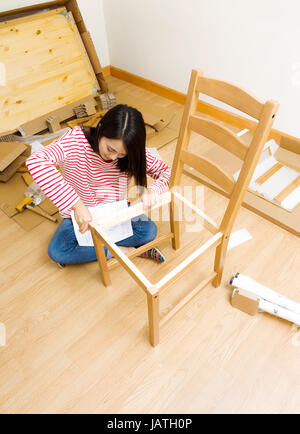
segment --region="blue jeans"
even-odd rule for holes
[[[65,218],[58,227],[48,246],[48,254],[52,260],[61,264],[72,264],[89,262],[98,260],[97,259],[95,248],[91,246],[79,246],[75,234],[71,218]],[[141,215],[131,220],[133,232],[133,236],[115,243],[119,246],[138,247],[151,241],[156,237],[157,231],[156,225],[145,215]],[[105,254],[107,259],[113,257],[104,245]]]

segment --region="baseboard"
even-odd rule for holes
[[[111,66],[109,65],[104,67],[103,66],[102,71],[104,78],[110,75],[112,75],[111,72]]]
[[[110,65],[102,69],[111,75],[120,79],[128,82],[176,102],[181,104],[185,104],[186,98],[185,94],[172,89],[147,79]],[[208,103],[199,101],[197,108],[200,111],[217,119],[242,129],[246,128],[253,131],[256,127],[256,122],[220,108]],[[300,154],[300,139],[272,128],[269,138],[274,140],[283,147],[288,150],[295,153]]]

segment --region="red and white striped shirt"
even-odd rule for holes
[[[71,208],[80,198],[87,207],[94,207],[102,203],[106,203],[125,199],[130,180],[127,174],[121,173],[117,166],[117,160],[108,163],[102,159],[99,154],[95,153],[80,127],[68,131],[58,139],[43,149],[36,152],[27,159],[26,164],[33,178],[45,194],[57,207],[63,219],[71,216]],[[164,162],[153,156],[146,148],[146,173],[156,181],[148,188],[160,194],[168,190],[171,170]],[[61,174],[55,166],[60,166]]]

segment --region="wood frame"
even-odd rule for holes
[[[99,219],[89,224],[92,234],[101,274],[105,286],[110,285],[109,269],[114,268],[117,264],[117,262],[106,261],[103,246],[105,246],[109,249],[116,259],[127,271],[147,295],[149,331],[149,335],[150,343],[154,346],[158,344],[159,340],[159,327],[164,324],[193,297],[202,289],[215,278],[216,272],[211,273],[209,277],[205,279],[190,293],[183,299],[164,317],[160,319],[159,312],[159,299],[162,292],[175,281],[198,260],[198,258],[210,248],[218,246],[221,242],[223,236],[221,232],[217,232],[217,228],[212,220],[207,216],[203,212],[188,201],[177,192],[172,193],[168,192],[160,195],[158,202],[152,209],[155,209],[167,204],[174,204],[175,198],[185,203],[192,208],[207,221],[208,226],[212,229],[214,235],[176,267],[156,283],[151,283],[137,267],[133,263],[131,259],[152,247],[156,246],[173,238],[173,233],[163,236],[137,249],[132,253],[127,256],[122,251],[110,238],[105,232],[106,228],[110,227],[132,218],[139,216],[143,213],[143,205],[141,202],[132,206],[122,213],[111,216],[109,220],[105,219]]]
[[[48,10],[44,10],[28,15],[0,22],[0,32],[3,44],[5,44],[2,61],[6,64],[7,72],[7,85],[0,89],[0,98],[3,102],[0,120],[0,134],[4,135],[19,127],[29,131],[29,135],[47,129],[46,119],[51,114],[56,114],[61,122],[74,115],[73,108],[64,108],[80,100],[96,96],[100,88],[98,81],[73,18],[72,12],[67,12],[65,7]],[[65,46],[69,47],[67,52]]]
[[[139,203],[129,208],[123,214],[110,217],[109,221],[105,220],[99,220],[90,224],[102,278],[106,287],[111,283],[109,275],[110,263],[106,261],[103,246],[107,247],[115,257],[113,265],[121,264],[147,294],[149,331],[150,342],[154,347],[159,341],[159,327],[164,324],[202,289],[211,282],[216,287],[220,286],[229,238],[233,225],[265,143],[268,138],[279,104],[270,100],[264,104],[241,88],[228,83],[212,79],[204,78],[202,71],[192,70],[187,98],[181,124],[179,136],[173,162],[170,186],[172,192],[165,193],[160,196],[158,202],[153,209],[169,203],[170,211],[170,222],[171,230],[169,234],[143,246],[127,256],[119,248],[105,233],[106,228],[139,215],[143,214],[143,204]],[[174,250],[179,248],[179,222],[176,215],[176,204],[178,200],[185,203],[204,218],[205,226],[213,233],[212,237],[190,255],[156,284],[151,283],[130,260],[134,257],[154,246],[171,239]],[[180,183],[185,163],[190,165],[210,177],[223,188],[230,193],[230,199],[219,229],[209,217],[179,194],[176,190]],[[243,109],[258,120],[257,126],[251,144],[246,150],[243,144],[238,148],[238,142],[226,128],[215,122],[204,122],[196,113],[199,94],[201,92],[216,98],[236,108]],[[159,301],[161,293],[181,276],[188,269],[211,247],[216,247],[214,270],[168,313],[164,318],[160,319],[159,312]],[[192,130],[209,137],[245,161],[236,184],[220,167],[188,151],[190,136]]]

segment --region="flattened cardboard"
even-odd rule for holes
[[[20,202],[24,199],[24,192],[27,187],[22,174],[16,173],[10,180],[8,183],[0,183],[0,209],[9,217],[10,217],[24,229],[29,231],[39,224],[46,220],[45,218],[34,213],[28,210],[24,210],[22,213],[18,214],[15,207]],[[38,206],[51,215],[57,215],[57,209],[49,199],[47,198]]]
[[[20,155],[22,156],[17,157],[4,171],[0,173],[0,181],[5,183],[6,182],[10,180],[11,178],[17,171],[25,162],[27,158],[27,156],[26,156]]]
[[[147,140],[155,136],[156,134],[156,132],[154,128],[148,125],[144,126],[146,127],[146,136]]]
[[[152,126],[160,122],[163,117],[164,112],[158,108],[158,110],[150,103],[142,100],[133,96],[128,93],[122,91],[115,94],[116,98],[117,104],[126,104],[135,108],[141,112],[143,116],[145,124]]]
[[[42,116],[24,124],[20,127],[20,132],[24,135],[32,135],[45,130],[48,129],[47,118],[53,116],[57,118],[61,123],[64,120],[71,118],[75,116],[74,112],[74,108],[86,102],[94,101],[94,106],[96,103],[94,97],[88,96],[58,109],[50,113],[48,113]]]
[[[2,172],[18,157],[27,149],[25,145],[21,142],[0,142],[0,172]]]
[[[149,147],[154,147],[158,149],[162,148],[164,146],[172,141],[177,139],[179,133],[174,130],[167,127],[166,127],[158,133],[153,137],[149,138],[150,139],[146,138],[146,146]]]
[[[155,135],[150,134],[150,130],[146,128],[146,146],[159,149],[177,138],[179,133],[180,116],[176,116],[170,111],[153,104],[147,101],[141,101],[141,99],[137,98],[126,92],[122,91],[116,93],[117,104],[126,104],[137,109],[142,113],[146,126],[150,127],[156,131]]]

